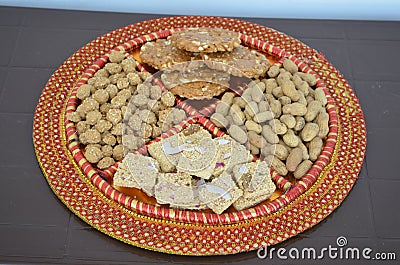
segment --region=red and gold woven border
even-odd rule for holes
[[[117,170],[117,164],[109,168],[102,171],[96,171],[86,159],[79,148],[79,142],[73,122],[66,119],[65,123],[68,146],[75,160],[81,168],[82,172],[91,179],[94,184],[109,198],[129,209],[148,216],[162,218],[170,220],[195,223],[199,222],[207,224],[229,224],[273,213],[289,203],[299,196],[315,182],[321,171],[328,163],[332,155],[337,136],[337,117],[334,105],[328,91],[317,75],[302,61],[284,51],[269,44],[263,41],[241,34],[241,39],[244,44],[252,47],[269,54],[278,57],[282,61],[284,57],[291,59],[299,68],[303,72],[315,74],[317,77],[317,87],[322,87],[327,95],[328,104],[327,107],[330,118],[330,131],[328,138],[319,158],[314,164],[307,174],[294,186],[283,177],[272,170],[273,179],[279,189],[285,193],[274,200],[252,208],[240,211],[221,214],[205,213],[194,211],[190,211],[175,209],[148,204],[135,199],[120,192],[112,187],[108,180],[112,178],[113,173]],[[98,69],[102,68],[108,60],[108,52],[94,63],[84,74],[78,82],[69,99],[67,105],[67,113],[75,111],[77,99],[76,96],[76,90],[95,74]],[[171,30],[165,30],[136,38],[113,49],[129,52],[145,42],[169,36],[172,32]],[[198,111],[178,98],[177,105],[182,108],[191,116],[200,116],[206,114],[212,114],[215,106],[211,106]],[[223,133],[211,122],[206,117],[195,120],[216,136],[220,136]],[[182,129],[182,126],[177,126],[169,132],[164,133],[161,137],[168,137]],[[146,153],[145,147],[137,151],[140,153]],[[157,84],[165,89],[160,81],[154,80]]]
[[[279,243],[309,228],[322,220],[340,204],[354,185],[362,165],[366,143],[364,118],[358,100],[347,82],[328,61],[314,50],[286,35],[262,26],[234,19],[210,17],[171,17],[142,22],[119,29],[98,38],[75,53],[55,72],[46,85],[41,96],[35,112],[33,136],[37,158],[46,178],[54,192],[68,208],[93,227],[110,236],[130,244],[152,250],[183,255],[206,255],[229,254],[257,249],[262,246]],[[286,195],[293,194],[296,198],[278,211],[268,215],[263,215],[234,223],[213,225],[199,223],[179,222],[146,216],[129,210],[104,195],[85,175],[80,168],[86,166],[77,164],[68,149],[65,136],[64,117],[68,98],[75,84],[92,63],[114,47],[121,45],[136,37],[169,28],[194,27],[198,26],[221,27],[237,31],[255,38],[262,39],[274,46],[306,62],[319,76],[331,95],[332,106],[337,112],[337,131],[332,135],[338,139],[331,146],[332,157],[328,165],[325,157],[321,155],[319,178],[312,184],[312,179],[304,178],[295,189],[291,189]],[[120,195],[119,201],[127,201]],[[300,192],[300,196],[295,195]]]

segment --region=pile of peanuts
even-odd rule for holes
[[[137,63],[135,59],[122,52],[112,51],[109,57],[109,61],[103,68],[98,70],[92,78],[88,79],[87,83],[78,88],[76,95],[79,100],[76,110],[67,114],[67,119],[74,122],[80,143],[84,145],[83,152],[86,159],[91,163],[102,169],[112,166],[117,161],[122,159],[124,155],[124,142],[130,144],[129,149],[137,148],[140,142],[133,143],[132,138],[129,133],[127,139],[123,139],[127,131],[133,127],[147,136],[155,136],[161,134],[155,125],[166,110],[175,104],[175,96],[171,93],[162,94],[160,87],[152,86],[148,89],[149,84],[145,80],[152,74],[137,71]],[[136,122],[131,126],[126,126],[127,122],[134,121],[136,116],[149,122]],[[154,112],[147,110],[149,103],[153,108]],[[160,113],[154,109],[158,106]],[[143,137],[146,142],[149,137]],[[149,92],[151,90],[151,98]]]
[[[210,118],[215,125],[226,130],[236,141],[247,146],[253,155],[257,155],[270,162],[273,169],[282,176],[286,176],[290,171],[296,179],[300,179],[311,167],[321,153],[323,146],[323,141],[329,131],[329,116],[326,110],[327,99],[322,88],[315,88],[316,80],[313,75],[299,72],[298,67],[290,59],[285,59],[282,65],[272,65],[267,73],[269,77],[250,83],[241,96],[236,96],[232,93],[225,93],[217,105],[215,113]]]

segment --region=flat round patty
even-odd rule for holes
[[[231,52],[221,52],[205,54],[201,55],[203,60],[205,60],[208,67],[213,69],[220,70],[228,70],[226,69],[220,69],[223,64],[214,64],[211,62],[216,62],[225,64],[236,69],[229,69],[233,75],[238,76],[241,72],[249,78],[257,78],[264,75],[270,67],[270,63],[268,59],[262,54],[256,51],[240,45]]]
[[[230,88],[219,84],[200,81],[195,82],[187,83],[183,83],[179,85],[173,86],[170,90],[173,94],[178,95],[185,98],[192,99],[210,99],[214,97],[214,96],[218,96]]]
[[[190,61],[192,54],[189,52],[180,49],[172,44],[170,40],[162,39],[158,39],[158,40],[146,43],[141,47],[140,52],[140,57],[143,63],[145,63],[157,69],[161,70],[170,67],[175,64]]]
[[[212,53],[220,51],[231,51],[240,45],[240,41],[239,34],[235,32],[223,29],[217,28],[189,28],[184,30],[175,32],[168,38],[173,42],[173,44],[183,50],[193,52]]]

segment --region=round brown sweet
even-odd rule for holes
[[[219,84],[200,81],[196,81],[198,82],[184,83],[177,85],[170,89],[173,94],[178,95],[185,98],[192,99],[210,99],[214,97],[218,96],[230,88]]]
[[[163,39],[159,39],[154,42],[148,42],[141,47],[140,53],[140,57],[143,63],[145,63],[157,69],[161,70],[169,67],[175,64],[183,62],[190,61],[191,59],[191,53],[180,49],[172,44],[170,40]]]
[[[240,45],[240,38],[238,33],[231,31],[219,28],[188,28],[184,30],[175,32],[169,38],[172,42],[176,46],[183,50],[192,52],[211,53],[222,51],[223,52],[227,51],[231,51]]]
[[[264,55],[259,52],[240,45],[231,52],[222,52],[203,54],[201,55],[203,60],[205,60],[208,67],[212,69],[230,72],[232,74],[239,77],[242,73],[249,78],[257,78],[264,75],[268,70],[270,66],[270,62]],[[224,65],[225,64],[230,67],[225,68]]]

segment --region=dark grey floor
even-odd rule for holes
[[[143,20],[159,17],[159,15],[147,15],[6,8],[0,7],[0,142],[1,148],[0,156],[0,263],[135,264],[184,263],[196,264],[201,263],[266,264],[272,260],[259,260],[254,252],[224,257],[180,257],[151,252],[130,246],[110,238],[98,232],[78,219],[54,196],[41,173],[35,158],[31,139],[33,114],[35,106],[46,81],[63,61],[79,48],[100,35],[117,28]],[[376,252],[396,252],[398,261],[377,262],[381,264],[399,264],[400,256],[400,178],[399,174],[400,124],[400,22],[290,20],[249,18],[245,20],[268,26],[293,36],[320,51],[341,71],[353,87],[359,97],[366,117],[368,133],[367,156],[359,178],[353,190],[340,207],[324,221],[312,229],[280,245],[287,248],[315,247],[320,249],[330,244],[334,246],[338,236],[346,236],[350,246],[362,248],[368,246]],[[281,261],[274,259],[276,264],[317,264],[316,261]],[[337,260],[323,260],[328,264],[353,264],[355,261]],[[360,261],[356,264],[375,264],[372,262]]]

